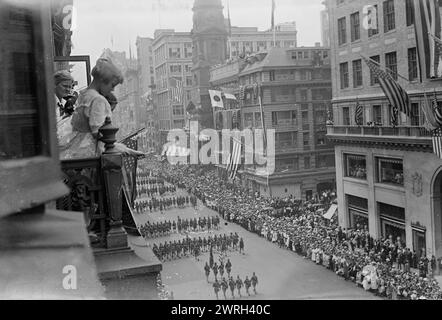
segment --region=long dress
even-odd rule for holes
[[[98,133],[98,129],[104,124],[106,117],[112,117],[112,112],[111,107],[106,99],[94,89],[88,89],[80,93],[77,102],[77,106],[70,122],[71,130],[67,124],[65,129],[61,128],[58,131],[63,132],[59,137],[60,159],[64,159],[87,158],[99,156],[104,150],[104,144],[96,140],[93,135]]]

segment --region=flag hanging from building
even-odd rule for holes
[[[433,151],[438,157],[442,159],[442,128],[436,128],[432,133],[432,137]]]
[[[171,88],[170,93],[170,98],[172,101],[173,102],[182,103],[183,89],[183,85],[181,80],[177,79],[172,77],[171,79],[170,77],[170,84]]]
[[[414,0],[414,16],[415,34],[419,65],[421,82],[426,78],[433,78],[441,76],[438,71],[440,52],[437,48],[435,41],[435,38],[440,38],[441,32],[441,21],[439,4],[439,0]]]
[[[221,95],[221,91],[213,90],[209,90],[209,93],[211,100],[212,107],[215,107],[224,108],[224,104]]]
[[[359,126],[363,125],[363,106],[360,104],[358,98],[356,102],[355,119],[355,123]]]
[[[440,126],[437,122],[435,117],[435,113],[432,107],[429,105],[426,93],[424,90],[424,102],[422,106],[421,105],[422,112],[424,115],[425,123],[424,121],[424,126],[428,131],[432,131]],[[434,104],[433,102],[432,105]]]
[[[236,97],[234,97],[236,96],[230,93],[224,93],[225,98],[229,100],[233,100],[237,101]]]
[[[363,59],[366,63],[373,74],[379,79],[379,83],[382,89],[389,101],[392,106],[397,106],[398,110],[410,117],[411,113],[410,102],[409,97],[406,91],[394,80],[392,76],[385,71],[380,69],[380,68],[376,62],[361,55]]]
[[[442,113],[438,103],[436,92],[434,91],[432,103],[432,109],[434,113],[434,117],[436,121],[438,127],[442,127]]]
[[[229,162],[228,160],[227,170],[229,177],[229,179],[233,180],[236,176],[239,167],[241,163],[241,142],[235,139],[233,139],[233,144],[232,151],[229,156]]]

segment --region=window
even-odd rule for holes
[[[309,120],[308,111],[302,111],[302,123],[304,124],[308,124],[309,122]]]
[[[169,50],[169,58],[181,58],[181,51],[179,47],[170,47]]]
[[[192,43],[185,43],[184,46],[184,57],[187,58],[191,58],[192,56]]]
[[[383,2],[384,20],[384,31],[385,33],[395,29],[395,15],[394,4],[394,0],[388,0]]]
[[[303,145],[305,146],[309,146],[310,142],[310,133],[308,132],[304,132],[303,135]]]
[[[272,124],[275,125],[291,125],[296,123],[296,111],[275,111],[273,112],[272,113]]]
[[[412,48],[408,49],[408,65],[409,81],[411,81],[416,80],[418,76],[417,57],[417,52],[416,48]]]
[[[360,87],[363,85],[362,74],[362,62],[360,58],[359,60],[357,60],[353,61],[353,87]]]
[[[270,71],[269,77],[270,75],[270,81],[275,81],[275,71]]]
[[[414,126],[420,126],[420,119],[419,108],[419,104],[417,103],[412,103],[411,106],[411,125]]]
[[[303,89],[301,90],[300,91],[301,101],[307,101],[308,99],[308,90],[304,89]]]
[[[346,37],[346,18],[344,17],[339,19],[338,20],[338,44],[341,45],[346,43],[347,42]]]
[[[350,177],[364,180],[367,178],[366,169],[366,157],[361,155],[345,154],[344,155],[344,171],[345,177]]]
[[[183,106],[179,106],[175,105],[174,107],[173,105],[173,115],[176,116],[184,115],[184,110]]]
[[[377,75],[375,75],[370,69],[370,82],[371,86],[378,84],[379,84],[379,80]],[[380,62],[380,56],[378,55],[377,56],[373,56],[369,58],[379,64]]]
[[[325,139],[326,133],[327,132],[317,132],[316,135],[316,145],[319,146],[324,146],[326,143]]]
[[[180,75],[181,71],[181,65],[170,65],[170,72],[175,74],[179,73]]]
[[[315,123],[320,125],[321,124],[325,124],[326,122],[326,111],[324,110],[317,110],[319,111],[315,111]]]
[[[350,124],[350,112],[349,107],[343,107],[343,125],[349,126]]]
[[[382,124],[382,112],[381,105],[374,105],[373,108],[373,120],[375,124],[380,125]]]
[[[261,113],[259,112],[255,112],[255,128],[262,128],[261,115]]]
[[[308,156],[304,157],[304,169],[310,169],[310,158],[311,157]]]
[[[316,168],[322,168],[327,167],[327,156],[325,155],[317,155],[316,158],[315,164]]]
[[[402,159],[382,158],[376,158],[377,172],[377,182],[381,183],[385,183],[399,185],[403,185],[404,181],[403,176],[403,163]]]
[[[413,0],[406,0],[406,25],[409,26],[413,25],[414,23],[414,9]]]
[[[341,89],[344,89],[349,87],[349,80],[348,67],[348,63],[346,62],[340,64],[340,79]]]
[[[253,127],[253,113],[244,113],[244,125],[246,128],[249,127]]]
[[[276,161],[276,165],[275,167],[277,172],[283,172],[297,170],[299,169],[298,159],[296,158],[291,158],[289,159],[277,159]]]
[[[397,80],[397,59],[396,52],[390,52],[392,53],[388,53],[385,55],[386,67],[387,72],[396,80]]]
[[[187,76],[186,79],[186,86],[192,86],[193,82],[192,79],[193,81],[193,77],[191,76]]]
[[[378,34],[379,33],[378,14],[378,7],[377,5],[373,5],[375,6],[369,8],[367,14],[369,18],[368,23],[369,27],[368,32],[368,37],[371,37]]]
[[[280,149],[287,148],[296,147],[297,137],[297,132],[279,132],[281,133],[277,133],[275,138],[277,146]]]
[[[358,12],[351,14],[350,18],[351,32],[351,43],[360,39],[360,25],[359,12]]]

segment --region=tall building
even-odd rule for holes
[[[127,58],[125,52],[116,52],[106,48],[101,56],[109,59],[123,72],[124,82],[116,87],[113,93],[117,97],[118,104],[114,111],[112,116],[113,124],[119,128],[117,135],[117,139],[121,139],[132,133],[136,130],[141,128],[142,124],[139,122],[141,109],[140,108],[139,82],[137,61],[131,57]]]
[[[442,101],[441,79],[428,79],[423,73],[423,82],[419,83],[419,73],[412,1],[393,0],[383,1],[371,1],[372,21],[378,21],[365,29],[363,12],[367,2],[362,0],[348,1],[326,1],[329,9],[331,39],[333,94],[333,125],[327,128],[328,138],[335,143],[336,175],[340,225],[347,228],[366,226],[373,237],[399,237],[401,241],[418,253],[434,254],[437,258],[442,256],[442,222],[441,218],[442,180],[442,160],[433,153],[431,134],[423,127],[424,121],[421,108],[425,102],[424,91],[428,94],[428,104],[435,98]],[[397,82],[408,92],[411,102],[411,117],[400,112],[396,116],[379,84],[379,80],[361,58],[361,54],[379,63],[382,69],[389,69],[394,78],[397,72]],[[359,117],[355,117],[357,104],[363,107],[359,109]],[[397,118],[397,125],[392,125],[392,119]],[[361,126],[355,122],[359,119]]]
[[[227,55],[227,32],[224,25],[223,7],[220,0],[195,0],[193,8],[193,26],[191,34],[193,45],[195,51],[193,55],[193,69],[192,67],[193,79],[192,102],[198,111],[196,119],[198,120],[201,127],[213,128],[213,114],[209,95],[208,91],[209,87],[209,70],[211,66],[223,63],[226,59]]]
[[[137,119],[139,128],[145,128],[145,131],[140,134],[139,148],[147,152],[150,151],[158,150],[159,142],[159,136],[158,115],[156,105],[154,104],[153,93],[155,82],[154,60],[153,57],[153,39],[146,37],[137,37],[136,43],[139,83],[140,111]]]
[[[192,88],[192,52],[193,52],[191,35],[187,32],[176,32],[172,29],[161,29],[155,31],[152,46],[153,48],[155,79],[154,102],[157,108],[159,129],[161,136],[161,143],[164,144],[167,138],[168,131],[175,128],[184,128],[186,125],[186,115],[185,108],[190,100],[190,91]],[[181,97],[173,96],[174,88],[177,88],[177,81],[182,83],[183,92]]]
[[[330,24],[328,15],[328,11],[325,9],[320,12],[320,16],[321,36],[321,42],[322,46],[326,47],[330,47]]]
[[[244,186],[263,195],[284,197],[293,196],[298,199],[311,198],[315,193],[334,188],[334,180],[335,176],[333,146],[326,142],[326,113],[331,100],[330,50],[323,47],[273,48],[266,52],[258,53],[247,58],[229,62],[211,69],[211,85],[226,92],[231,90],[238,94],[240,85],[245,88],[245,99],[240,107],[240,128],[253,130],[262,127],[260,108],[257,97],[253,90],[255,84],[261,87],[265,129],[275,129],[275,172],[268,177],[259,174],[256,165],[246,165],[239,175]],[[231,129],[232,111],[226,110],[223,114],[219,127]]]
[[[275,45],[274,44],[274,33],[272,30],[260,31],[255,27],[241,27],[231,26],[231,35],[228,40],[228,45],[229,57],[233,58],[243,54],[249,54],[267,50],[275,46],[284,48],[297,47],[297,37],[296,22],[287,22],[275,26]]]

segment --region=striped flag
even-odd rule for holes
[[[363,107],[359,102],[359,100],[358,99],[356,103],[355,118],[355,123],[359,126],[363,125]]]
[[[173,102],[182,103],[183,89],[183,85],[182,81],[172,77],[171,79],[170,77],[170,84],[171,88],[170,93],[170,98],[172,101]]]
[[[229,179],[233,180],[235,177],[241,162],[241,144],[239,140],[233,139],[233,145],[231,154],[229,156],[229,161],[227,167],[227,171],[229,175]]]
[[[429,131],[431,131],[435,129],[440,126],[436,120],[435,115],[433,108],[429,105],[426,93],[424,90],[424,102],[421,107],[425,120],[424,127]],[[431,104],[434,105],[434,102]]]
[[[439,4],[439,0],[414,0],[415,29],[415,33],[417,48],[421,79],[439,77],[438,72],[439,57],[434,37],[439,38],[441,34],[441,21]]]
[[[438,157],[442,159],[442,128],[438,128],[432,132],[432,137],[433,151]]]
[[[397,107],[399,111],[403,112],[405,114],[410,117],[411,113],[410,102],[409,97],[406,91],[394,80],[392,76],[385,71],[380,69],[380,67],[372,60],[362,56],[363,60],[368,64],[369,68],[374,75],[378,77],[380,85],[384,93],[388,99],[391,105]]]
[[[432,103],[432,109],[434,113],[434,117],[438,126],[441,127],[442,125],[442,113],[439,107],[437,97],[436,92],[434,91]]]

